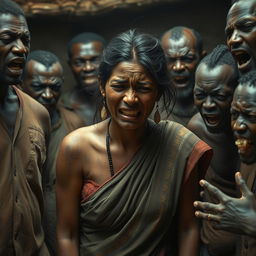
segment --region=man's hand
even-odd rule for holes
[[[256,238],[256,201],[253,193],[250,191],[245,182],[242,178],[240,173],[238,171],[235,175],[236,183],[241,192],[241,198],[233,198],[228,196],[222,192],[217,188],[206,181],[201,179],[200,184],[208,194],[220,202],[216,204],[208,202],[194,201],[194,207],[198,209],[195,213],[196,217],[202,218],[202,219],[214,222],[214,228],[229,231],[234,233],[248,235]]]

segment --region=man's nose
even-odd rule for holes
[[[18,38],[14,43],[12,50],[12,51],[18,55],[23,55],[28,53],[28,49],[24,44],[20,38]]]
[[[242,37],[240,35],[239,31],[235,30],[234,30],[231,36],[229,36],[231,37],[227,39],[227,45],[231,48],[233,47],[234,48],[238,47],[241,43],[242,41]]]
[[[184,70],[185,68],[185,66],[183,62],[179,60],[176,60],[173,66],[173,70],[177,72],[180,72]]]
[[[246,124],[241,116],[239,116],[233,124],[232,128],[234,132],[238,133],[239,134],[243,134],[246,130]]]
[[[208,110],[214,109],[213,108],[217,105],[215,103],[210,96],[207,96],[204,102],[203,103],[203,107]]]
[[[46,87],[42,95],[43,98],[47,99],[51,99],[53,96],[52,90],[48,87]]]
[[[92,71],[95,69],[95,68],[92,62],[88,60],[86,61],[85,62],[83,66],[83,70],[87,72]]]

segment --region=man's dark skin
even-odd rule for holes
[[[234,176],[235,172],[239,166],[239,157],[237,153],[237,149],[234,143],[233,133],[230,124],[230,107],[236,83],[237,76],[232,66],[226,64],[222,65],[218,65],[213,68],[209,68],[204,62],[198,66],[196,73],[196,78],[194,92],[194,101],[200,113],[197,114],[189,121],[188,128],[198,135],[202,139],[210,145],[213,149],[214,155],[211,161],[211,167],[218,175],[227,180],[234,181]]]
[[[227,38],[227,44],[230,50],[237,62],[239,71],[243,74],[252,70],[256,70],[256,0],[239,0],[234,3],[230,9],[227,15],[227,19],[226,26],[225,30]]]
[[[64,81],[63,76],[63,69],[61,64],[55,55],[50,52],[44,51],[35,51],[30,53],[25,69],[22,87],[25,92],[44,106],[49,112],[51,120],[51,136],[49,144],[46,169],[47,169],[48,176],[46,180],[46,187],[44,196],[45,202],[45,235],[48,248],[51,255],[56,255],[56,203],[55,194],[56,172],[55,168],[57,153],[59,149],[59,146],[63,138],[69,133],[75,129],[80,128],[83,124],[77,115],[73,112],[60,107],[57,104],[59,98],[61,94],[62,85]]]
[[[230,109],[234,91],[237,85],[238,73],[235,62],[225,45],[219,45],[204,59],[201,62],[197,68],[196,73],[194,93],[194,102],[199,111],[189,122],[187,127],[213,148],[213,157],[211,161],[210,166],[206,174],[205,179],[212,183],[220,189],[231,196],[236,196],[236,190],[234,178],[235,171],[239,168],[240,163],[230,123],[231,118]],[[227,255],[231,256],[235,254],[236,237],[232,234],[214,230],[212,226],[206,222],[202,222],[201,238],[205,248],[201,249],[205,251],[203,255],[211,255],[218,256]],[[215,56],[223,55],[222,59]],[[208,200],[208,194],[203,200]],[[212,64],[217,58],[219,61]]]
[[[48,144],[50,124],[49,123],[49,116],[46,110],[31,98],[24,93],[18,88],[22,82],[22,76],[26,60],[30,47],[30,34],[24,13],[20,7],[12,1],[6,0],[1,0],[0,5],[0,114],[1,146],[0,150],[1,160],[1,180],[0,184],[1,194],[1,215],[0,219],[2,228],[0,252],[1,255],[41,255],[45,256],[49,254],[44,241],[44,234],[42,226],[44,204],[43,199],[44,179],[45,173],[44,169],[46,152]]]
[[[98,121],[99,121],[99,116],[96,116],[96,112],[98,109],[98,98],[100,94],[99,92],[98,77],[98,69],[100,62],[101,57],[104,47],[104,43],[100,41],[96,40],[89,40],[85,42],[77,42],[73,43],[70,47],[69,54],[69,58],[68,62],[73,74],[76,81],[76,86],[66,93],[63,97],[63,104],[68,108],[73,108],[76,113],[83,119],[86,125],[90,125]]]
[[[193,30],[189,28],[185,27],[180,27],[180,36],[177,37],[176,27],[166,32],[162,37],[161,43],[167,57],[169,71],[170,71],[172,86],[174,86],[176,90],[176,100],[175,105],[173,111],[173,120],[181,123],[185,126],[189,120],[197,111],[194,105],[193,95],[194,81],[194,77],[196,68],[200,61],[206,54],[206,52],[200,48],[199,50],[198,40]],[[172,119],[172,114],[169,118]]]
[[[23,90],[40,103],[46,107],[50,115],[51,119],[51,123],[53,127],[60,120],[60,116],[56,108],[56,105],[61,93],[61,89],[63,82],[63,70],[62,65],[58,62],[51,65],[53,66],[47,67],[39,62],[32,59],[26,65],[24,80],[22,87],[23,87]]]
[[[25,63],[26,57],[28,54],[30,46],[30,34],[27,25],[26,20],[22,16],[17,17],[9,14],[0,14],[0,58],[1,62],[0,67],[0,115],[3,120],[8,128],[9,134],[11,138],[13,135],[14,127],[16,119],[16,115],[19,108],[18,98],[10,85],[19,85],[21,82],[21,77]]]
[[[202,202],[198,201],[194,202],[194,206],[198,209],[195,213],[197,217],[214,222],[217,229],[224,230],[251,237],[256,239],[256,206],[255,195],[250,190],[241,176],[240,172],[236,172],[235,177],[236,183],[241,192],[241,198],[232,198],[222,192],[214,186],[204,180],[200,180],[200,185],[218,201],[218,204],[214,204],[210,202]],[[240,169],[242,173],[244,168],[251,169],[251,173],[255,169],[256,157],[256,100],[256,87],[240,83],[235,91],[231,107],[231,111],[232,119],[231,124],[236,140],[240,157],[243,163]]]

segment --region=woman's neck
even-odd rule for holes
[[[111,142],[120,146],[123,148],[128,148],[134,147],[136,148],[140,147],[143,143],[148,132],[148,127],[149,125],[147,120],[144,125],[141,127],[137,129],[121,129],[119,125],[112,120],[109,120],[110,124],[109,125],[109,133],[111,141]]]

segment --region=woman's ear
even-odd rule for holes
[[[98,77],[98,81],[100,92],[103,98],[104,97],[106,96],[105,93],[105,88],[103,88],[101,79],[99,78],[101,77]]]

